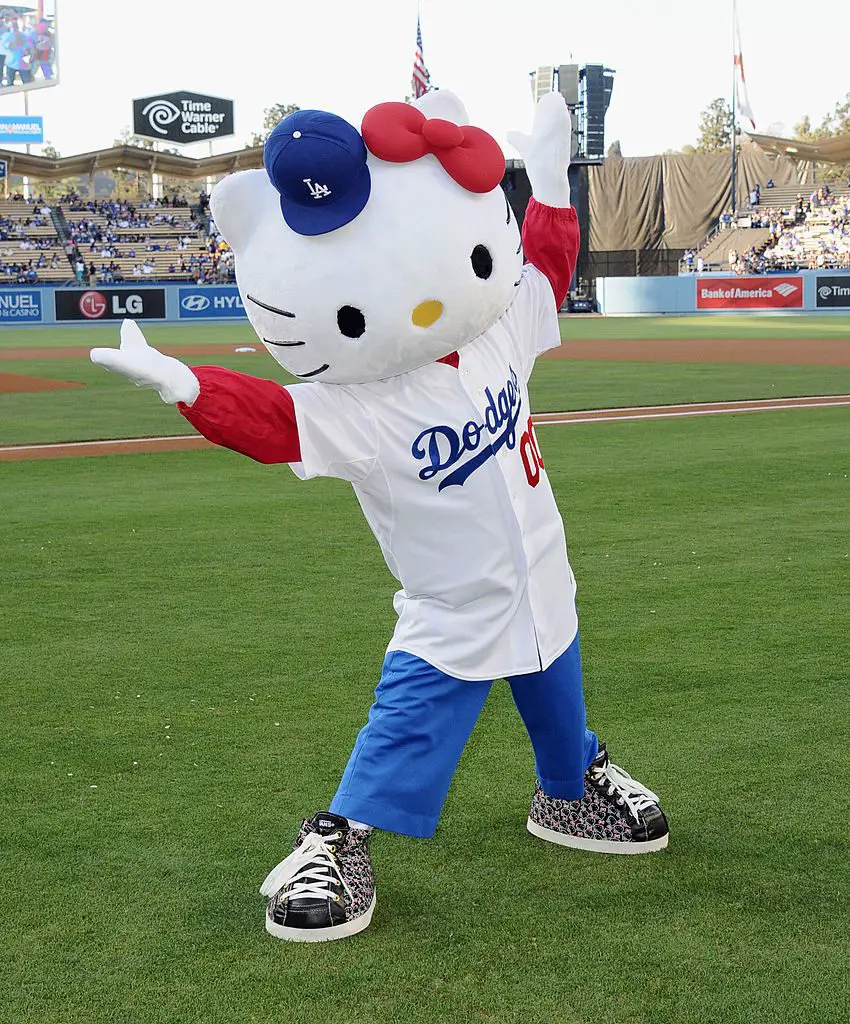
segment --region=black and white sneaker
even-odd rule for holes
[[[537,782],[527,825],[528,832],[540,838],[558,844],[588,851],[618,854],[639,854],[657,851],[667,847],[669,830],[666,818],[659,805],[659,797],[609,760],[603,743],[598,754],[585,773],[585,796],[580,800],[567,800],[548,797]]]
[[[261,893],[269,898],[266,915],[266,930],[275,937],[291,941],[314,942],[343,938],[364,930],[371,921],[376,899],[369,847],[370,831],[351,828],[345,818],[328,812],[319,812],[312,820],[303,822],[291,854],[271,871],[261,887]]]

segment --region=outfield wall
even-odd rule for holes
[[[178,323],[197,321],[240,320],[245,318],[244,308],[236,285],[161,285],[153,284],[89,288],[56,288],[33,286],[0,287],[0,326],[21,326],[29,324],[90,324],[120,321],[126,317],[143,321]]]
[[[595,286],[600,313],[612,315],[644,314],[779,313],[850,313],[850,272],[805,271],[795,274],[750,276],[710,275],[686,275],[671,277],[598,278]],[[89,324],[118,321],[126,317],[138,320],[169,323],[232,321],[246,318],[242,301],[236,285],[180,285],[127,285],[89,289],[16,286],[0,288],[0,327],[33,324]]]
[[[850,313],[850,271],[803,271],[796,273],[745,276],[714,274],[659,277],[597,278],[596,295],[600,312],[611,315],[644,314],[675,314],[684,315],[724,313]]]

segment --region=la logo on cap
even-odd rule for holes
[[[321,199],[331,195],[331,190],[328,186],[315,183],[309,178],[302,179],[307,186],[313,199]]]

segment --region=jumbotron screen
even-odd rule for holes
[[[54,86],[58,83],[56,0],[33,0],[26,4],[11,4],[0,1],[0,95]]]

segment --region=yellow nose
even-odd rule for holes
[[[439,319],[443,312],[443,304],[436,300],[428,300],[421,303],[412,311],[411,318],[413,325],[420,327],[429,327]]]

